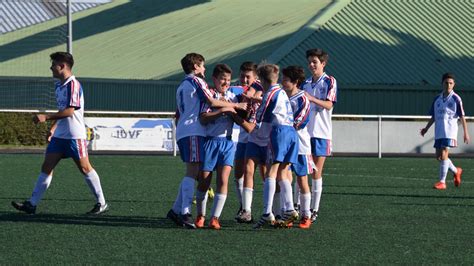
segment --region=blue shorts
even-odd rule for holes
[[[235,160],[243,160],[245,159],[246,149],[247,143],[243,143],[239,142],[237,144],[235,155]]]
[[[327,139],[317,138],[311,138],[311,151],[313,156],[322,157],[324,157],[331,156],[332,152],[332,145],[331,140]]]
[[[256,158],[260,161],[257,162],[264,165],[266,163],[267,155],[267,147],[265,146],[259,146],[256,144],[252,142],[248,142],[246,146],[245,154],[245,158]]]
[[[443,138],[441,139],[435,139],[434,148],[440,149],[443,148],[457,147],[457,143],[456,139]]]
[[[286,163],[296,163],[297,161],[299,142],[297,134],[295,129],[291,126],[274,126],[270,134],[270,144],[268,148],[268,162],[271,164],[275,162]]]
[[[233,166],[234,157],[235,153],[235,146],[232,140],[224,137],[210,137],[205,139],[204,148],[205,153],[204,156],[204,160],[202,168],[203,171],[210,172],[214,171],[219,166]]]
[[[79,159],[84,158],[88,156],[87,145],[87,141],[84,139],[64,139],[53,137],[48,145],[46,150],[46,154],[51,153],[59,153],[63,155],[63,158],[70,158]]]
[[[291,165],[291,169],[298,177],[302,176],[306,176],[313,173],[316,167],[313,161],[312,156],[313,155],[305,155],[299,154],[297,160],[297,162]]]
[[[203,146],[204,146],[205,137],[201,136],[190,136],[179,139],[177,143],[180,152],[180,156],[183,162],[188,163],[203,162],[204,154]]]

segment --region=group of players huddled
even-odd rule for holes
[[[204,79],[204,56],[194,53],[187,54],[180,62],[186,75],[177,90],[177,125],[176,134],[181,157],[186,164],[186,173],[180,184],[177,197],[167,216],[178,225],[188,228],[201,228],[205,226],[206,206],[213,171],[216,171],[217,185],[208,227],[215,229],[222,228],[219,221],[228,193],[228,181],[233,165],[237,195],[241,206],[235,218],[238,223],[253,223],[252,204],[255,168],[259,166],[264,182],[263,213],[253,228],[269,225],[277,227],[291,227],[299,218],[299,227],[307,230],[318,218],[322,189],[322,176],[325,159],[332,153],[332,128],[331,119],[333,107],[337,100],[337,84],[335,79],[324,72],[329,55],[321,49],[311,49],[305,52],[311,77],[305,79],[303,67],[289,66],[281,70],[281,81],[279,67],[275,64],[244,62],[240,68],[240,85],[231,86],[232,69],[224,64],[216,64],[212,76],[214,87],[210,89]],[[49,114],[37,114],[32,118],[35,123],[53,122],[48,135],[48,142],[41,170],[30,198],[22,202],[12,201],[12,206],[22,212],[33,214],[52,181],[54,169],[61,160],[69,157],[73,159],[95,198],[96,202],[88,214],[99,215],[109,210],[102,188],[99,176],[89,161],[84,119],[84,98],[81,84],[72,73],[75,58],[68,52],[56,52],[50,55],[52,76],[57,79],[55,90],[58,112]],[[459,119],[463,127],[464,142],[469,144],[470,140],[461,97],[454,92],[455,78],[452,73],[445,73],[441,79],[443,90],[434,100],[430,112],[431,118],[420,132],[423,137],[431,126],[435,125],[435,142],[436,156],[439,161],[439,181],[432,186],[439,191],[447,189],[446,179],[449,171],[453,173],[454,187],[460,187],[463,169],[455,166],[449,158],[449,149],[457,146],[458,124]],[[241,127],[236,147],[231,139],[234,122]],[[194,195],[196,199],[197,215],[193,220],[191,213]],[[293,172],[297,178],[292,191]],[[307,175],[312,175],[310,189]],[[199,183],[195,194],[195,180]]]
[[[243,62],[240,68],[239,78],[240,84],[231,85],[232,70],[227,64],[217,64],[212,73],[213,87],[209,87],[204,78],[205,69],[203,56],[196,53],[188,53],[180,62],[186,75],[177,90],[176,136],[181,158],[186,165],[186,173],[179,186],[177,198],[166,216],[178,225],[192,229],[205,227],[208,192],[211,184],[212,174],[216,170],[216,188],[208,228],[221,229],[219,219],[227,198],[229,177],[233,167],[237,194],[241,206],[235,218],[238,223],[253,223],[252,208],[254,173],[258,165],[264,181],[263,213],[254,225],[255,229],[268,225],[279,227],[292,227],[294,222],[299,221],[299,228],[308,229],[317,220],[322,190],[322,175],[325,158],[331,154],[332,125],[331,121],[332,109],[337,100],[337,84],[335,79],[324,72],[328,59],[328,54],[321,49],[311,49],[306,52],[308,68],[312,75],[306,80],[303,67],[297,66],[289,66],[281,70],[277,65],[266,63],[256,64],[252,62]],[[232,141],[233,123],[240,125],[240,131],[237,145]],[[194,220],[191,211],[194,196],[196,200],[197,215]],[[294,192],[292,187],[293,173],[296,177]],[[311,175],[311,189],[307,176]],[[195,180],[199,183],[195,192]]]

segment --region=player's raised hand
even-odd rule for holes
[[[38,114],[33,117],[33,121],[35,124],[42,123],[46,121],[46,115],[42,114]]]

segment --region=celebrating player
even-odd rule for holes
[[[278,84],[279,66],[271,64],[265,64],[258,67],[257,73],[262,83],[264,94],[262,103],[257,112],[257,124],[260,133],[271,136],[268,145],[268,170],[266,174],[264,186],[264,210],[260,219],[254,226],[255,230],[267,224],[275,224],[275,218],[272,212],[272,208],[277,179],[280,187],[280,192],[284,198],[286,210],[283,214],[283,218],[282,223],[286,225],[292,222],[298,218],[298,214],[293,207],[293,200],[291,184],[288,178],[288,168],[290,164],[297,162],[298,146],[298,140],[296,132],[293,126],[293,113],[289,99],[287,95]]]
[[[195,224],[198,229],[204,227],[206,210],[207,193],[211,180],[211,173],[215,170],[217,170],[216,184],[216,192],[211,213],[211,219],[208,226],[213,229],[221,229],[219,218],[222,212],[227,197],[228,185],[228,180],[233,164],[235,152],[235,148],[232,137],[233,126],[234,122],[231,115],[236,113],[235,109],[230,107],[218,108],[211,108],[206,103],[202,109],[200,117],[201,122],[206,125],[206,140],[204,144],[205,155],[201,174],[196,194],[197,214]],[[228,90],[230,83],[232,71],[230,67],[224,64],[217,64],[213,71],[212,77],[215,88],[214,98],[236,103],[238,101],[237,96]]]
[[[186,75],[177,90],[176,96],[177,102],[177,119],[176,136],[181,158],[186,164],[186,171],[185,176],[181,181],[177,196],[172,208],[168,212],[167,217],[173,221],[179,226],[183,226],[190,229],[194,229],[195,225],[191,213],[191,208],[194,195],[194,191],[195,181],[198,177],[203,159],[204,152],[203,147],[206,131],[205,126],[200,123],[199,118],[201,104],[206,103],[211,107],[233,107],[242,109],[246,109],[247,104],[243,103],[238,104],[215,99],[212,92],[204,80],[205,67],[204,66],[205,60],[202,55],[195,53],[190,53],[181,59],[182,68]]]
[[[262,88],[260,83],[257,79],[256,71],[257,67],[255,63],[247,61],[241,64],[240,69],[239,82],[243,89],[240,93],[233,90],[236,95],[241,96],[241,100],[247,102],[250,108],[249,112],[255,111],[259,104],[257,99],[260,99],[262,92]],[[244,176],[246,168],[246,157],[245,157],[249,134],[242,126],[240,129],[236,151],[234,165],[234,172],[235,182],[238,199],[240,203],[240,207],[235,220],[239,221],[243,211],[243,206],[244,180]],[[260,170],[263,177],[264,174],[264,164],[260,164]],[[247,194],[249,189],[247,183],[246,192]],[[253,170],[251,174],[253,180]],[[234,86],[230,89],[236,88]],[[253,115],[250,113],[249,117]],[[253,161],[249,162],[253,164]]]
[[[297,162],[291,165],[291,170],[296,174],[297,178],[296,187],[302,192],[296,191],[295,194],[300,194],[301,209],[300,207],[301,217],[299,227],[305,229],[309,228],[311,224],[311,217],[310,206],[311,196],[307,176],[308,174],[312,174],[315,166],[311,156],[311,151],[310,136],[306,126],[309,121],[310,108],[310,104],[304,92],[298,89],[305,79],[303,67],[295,66],[290,66],[282,70],[282,85],[286,93],[288,94],[294,115],[294,126],[297,132],[299,143],[298,158]],[[285,203],[284,209],[286,209],[289,203]],[[291,171],[288,171],[289,175],[291,175]]]
[[[463,127],[464,141],[466,144],[470,142],[462,101],[459,95],[454,92],[455,82],[455,76],[451,73],[445,73],[442,77],[442,83],[443,89],[442,93],[435,98],[431,107],[430,112],[431,118],[425,127],[420,132],[423,137],[434,122],[435,124],[435,140],[434,147],[436,150],[436,158],[440,161],[439,178],[439,182],[434,184],[434,189],[442,190],[446,190],[446,176],[449,169],[454,175],[454,186],[459,187],[461,183],[462,168],[456,167],[449,158],[449,148],[457,147],[458,119],[460,119]]]
[[[86,129],[84,121],[84,99],[82,86],[72,73],[72,68],[74,64],[73,56],[69,53],[65,52],[54,52],[50,57],[52,64],[50,68],[52,72],[53,77],[59,79],[55,86],[56,100],[59,111],[52,114],[39,114],[34,117],[34,123],[43,123],[49,120],[56,122],[51,126],[49,142],[39,176],[30,199],[21,203],[17,202],[12,202],[13,207],[19,210],[31,214],[35,214],[37,206],[52,181],[53,170],[62,158],[72,157],[80,172],[84,175],[85,180],[96,199],[96,203],[92,209],[87,214],[101,214],[109,209],[104,197],[99,176],[90,163],[88,157],[86,135]]]
[[[306,55],[308,66],[312,76],[303,83],[303,89],[311,103],[311,109],[310,120],[308,124],[308,130],[311,137],[311,146],[313,158],[317,171],[312,174],[312,200],[311,204],[312,214],[311,218],[314,223],[319,215],[319,208],[322,191],[322,177],[324,164],[327,156],[330,156],[332,152],[332,115],[333,107],[337,100],[337,84],[335,78],[326,74],[324,69],[328,61],[328,54],[320,48],[307,50]]]

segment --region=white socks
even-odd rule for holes
[[[253,190],[254,189],[245,187],[243,188],[242,201],[242,206],[243,210],[250,212],[251,212],[251,208],[253,197]]]
[[[276,179],[274,178],[268,177],[265,179],[264,186],[264,212],[262,213],[267,214],[272,213],[272,210],[273,200],[276,188]]]
[[[91,191],[94,195],[98,203],[100,203],[103,207],[105,204],[105,200],[103,192],[101,186],[100,179],[98,175],[94,169],[88,173],[84,176],[85,180]]]
[[[211,212],[211,217],[215,217],[219,218],[221,215],[227,196],[226,194],[216,193],[214,199],[213,206]]]
[[[322,191],[322,178],[318,179],[312,179],[311,194],[311,209],[316,212],[319,211],[320,199],[321,199]]]
[[[182,198],[181,196],[182,201],[181,208],[181,214],[184,214],[191,213],[191,208],[194,195],[195,179],[191,177],[184,177],[182,181],[181,188]]]
[[[283,199],[282,209],[284,209],[286,211],[294,210],[293,198],[292,187],[290,181],[286,179],[279,181],[280,191],[281,194]]]
[[[203,192],[199,190],[197,190],[196,193],[196,205],[197,215],[201,215],[204,216],[206,215],[206,211],[208,195],[208,191]]]
[[[310,207],[311,197],[311,193],[306,193],[308,194],[300,194],[300,203],[301,203],[300,207],[300,211],[304,216],[309,217],[311,216]]]
[[[444,183],[446,182],[446,178],[447,174],[450,164],[450,160],[441,160],[440,163],[439,176],[439,180],[440,182]]]
[[[41,172],[39,175],[30,200],[29,200],[33,206],[37,205],[41,199],[44,193],[48,188],[50,184],[52,179],[52,175],[48,175],[44,173]]]
[[[449,163],[449,170],[455,174],[457,173],[457,169],[454,165],[450,159],[447,159],[447,160]]]

